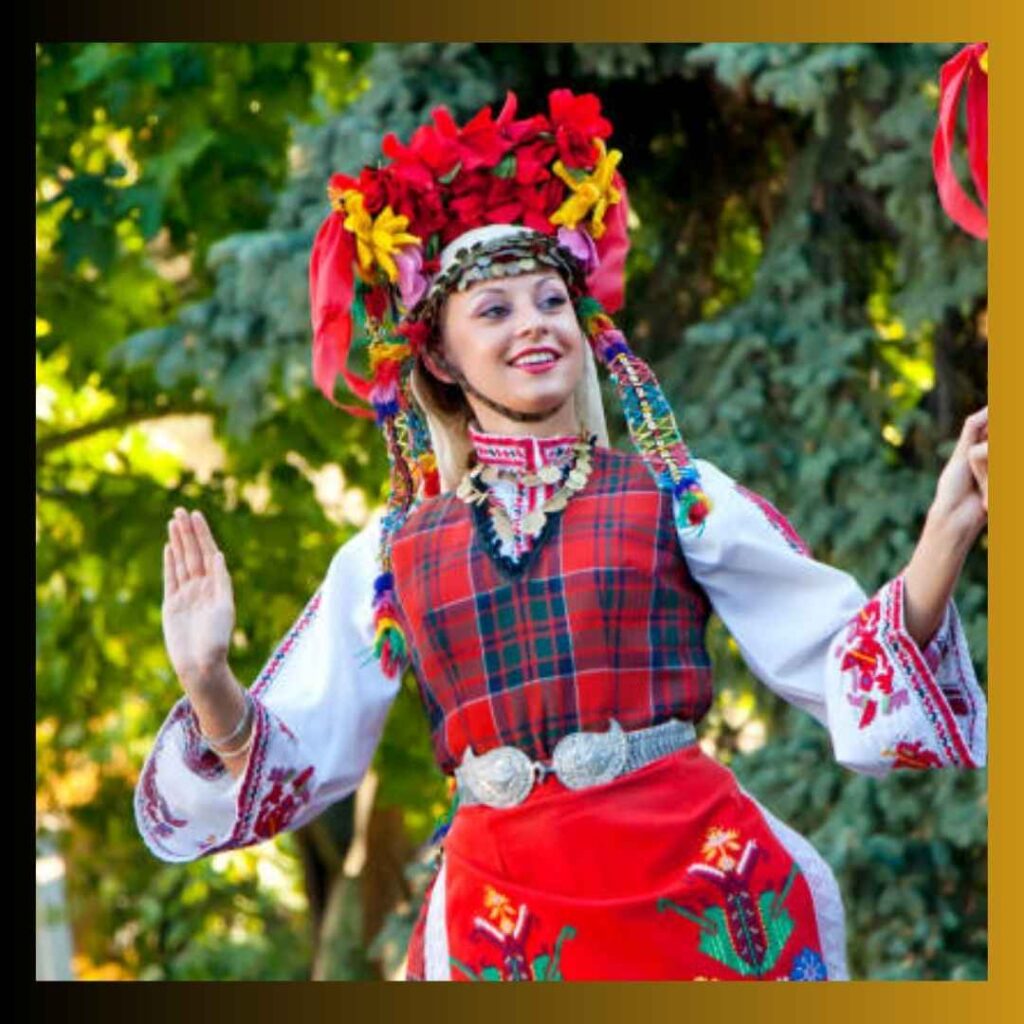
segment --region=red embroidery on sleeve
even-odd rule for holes
[[[880,599],[876,597],[869,601],[850,625],[845,646],[841,654],[840,670],[852,675],[847,699],[851,705],[861,711],[857,728],[866,729],[875,718],[880,707],[885,715],[909,702],[906,689],[894,687],[894,668],[877,636],[882,617]]]
[[[763,513],[772,527],[784,538],[789,546],[802,555],[810,557],[811,553],[810,548],[797,532],[789,521],[772,503],[762,496],[737,483],[735,489],[757,506]]]
[[[893,769],[925,770],[933,768],[941,768],[943,763],[939,756],[924,746],[923,741],[904,741],[896,742],[895,748],[883,750],[881,755],[893,758]]]
[[[314,770],[310,764],[298,774],[295,769],[271,769],[268,774],[271,784],[271,789],[261,801],[253,827],[253,833],[263,839],[268,839],[286,829],[300,809],[308,803],[311,795],[310,789],[306,784],[312,777]]]
[[[227,770],[226,765],[208,744],[200,732],[194,711],[190,709],[183,719],[183,760],[186,767],[195,774],[207,780],[219,779]]]

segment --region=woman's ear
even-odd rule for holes
[[[425,348],[422,353],[423,360],[430,373],[441,382],[451,384],[456,383],[455,379],[448,373],[441,369],[436,358],[433,350]]]

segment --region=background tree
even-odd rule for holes
[[[441,101],[462,118],[514,87],[524,110],[542,107],[555,86],[597,91],[616,130],[636,218],[623,329],[657,369],[692,448],[777,502],[823,559],[849,570],[870,590],[906,563],[961,417],[985,402],[986,250],[947,222],[934,195],[929,158],[939,67],[956,45],[413,45],[375,47],[89,45],[40,50],[39,211],[39,765],[41,818],[67,849],[78,947],[91,961],[143,976],[303,977],[369,977],[396,970],[428,871],[420,855],[444,796],[411,677],[406,677],[378,754],[372,814],[353,824],[350,800],[298,835],[279,840],[273,866],[287,876],[302,864],[313,945],[294,943],[302,905],[256,883],[262,850],[171,868],[152,861],[135,835],[128,797],[140,761],[177,691],[159,645],[160,531],[174,503],[201,504],[228,553],[240,604],[235,669],[252,679],[354,525],[323,496],[330,471],[373,504],[382,497],[387,462],[373,423],[342,418],[310,387],[306,258],[326,206],[327,175],[373,161],[385,130],[404,138]],[[755,684],[717,621],[710,633],[718,696],[702,735],[770,808],[808,834],[838,872],[846,903],[854,974],[875,977],[981,977],[986,973],[985,772],[867,780],[835,767],[824,731]],[[224,464],[200,481],[128,424],[166,412],[212,413]],[[984,548],[971,554],[957,596],[980,676],[987,670]],[[613,442],[628,446],[623,424],[612,416]]]

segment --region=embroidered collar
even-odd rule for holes
[[[470,423],[467,429],[479,462],[513,470],[532,472],[547,464],[563,466],[570,462],[578,436],[573,434],[544,437],[507,435],[483,431]]]

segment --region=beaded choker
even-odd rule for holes
[[[514,527],[505,510],[498,501],[489,501],[489,489],[486,485],[495,483],[500,479],[513,479],[524,485],[551,484],[559,480],[565,471],[552,464],[545,464],[535,472],[522,472],[492,465],[478,465],[464,475],[456,490],[456,496],[470,505],[490,504],[493,524],[497,537],[505,542],[514,538]],[[549,514],[560,511],[565,508],[570,498],[585,487],[592,470],[592,451],[597,435],[589,435],[584,426],[574,446],[574,454],[561,486],[544,502],[543,506],[528,513],[522,520],[522,529],[532,535],[544,528]]]

